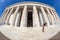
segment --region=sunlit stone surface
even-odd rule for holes
[[[0,32],[2,33],[7,37],[12,40],[47,40],[51,38],[55,35],[60,31],[60,21],[59,17],[56,12],[56,10],[52,7],[46,4],[35,2],[22,2],[15,4],[8,7],[7,7],[3,13],[3,14],[0,19]],[[42,27],[44,26],[44,32],[42,32]],[[44,25],[45,23],[47,25]]]

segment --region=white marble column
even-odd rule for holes
[[[18,6],[15,11],[13,15],[14,15],[13,18],[13,27],[15,24],[15,22],[18,11],[20,7]]]
[[[59,17],[56,11],[54,11],[54,12],[56,16],[58,24],[59,22]]]
[[[33,27],[40,27],[40,25],[38,15],[36,6],[33,6]]]
[[[10,9],[8,9],[3,19],[5,22],[7,17],[7,16],[9,13],[8,14],[9,10]]]
[[[19,13],[17,13],[16,21],[15,22],[15,26],[19,26],[20,24],[21,19],[20,21],[21,13],[20,11]]]
[[[9,20],[13,10],[13,8],[12,8],[8,15],[5,23],[8,24],[9,24]]]
[[[45,21],[49,27],[49,24],[50,26],[48,18],[45,11],[43,7],[40,7],[41,10],[45,19]]]
[[[55,16],[53,11],[51,9],[51,12],[54,18],[54,24],[58,23],[57,22],[56,16]]]
[[[20,27],[26,27],[27,25],[27,6],[24,6],[24,8],[22,14],[21,22]]]
[[[9,23],[12,27],[13,25],[13,15],[14,17],[13,13],[12,13],[9,20]]]
[[[54,24],[54,19],[50,12],[48,8],[46,8],[47,11],[50,18],[52,24]]]
[[[4,18],[5,15],[8,10],[7,9],[5,10],[4,11],[1,17],[2,19],[3,25],[5,23]]]
[[[39,12],[40,20],[41,27],[43,24],[43,19],[42,14],[43,13]]]

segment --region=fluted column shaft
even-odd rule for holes
[[[15,15],[11,14],[9,21],[9,23],[12,27],[13,25],[13,16]]]
[[[52,24],[54,24],[54,19],[50,12],[48,8],[46,8],[47,11],[51,19],[50,19]]]
[[[20,11],[17,15],[15,23],[15,26],[19,26],[20,24],[21,19],[20,21],[21,13]]]
[[[37,10],[36,6],[33,6],[33,26],[35,27],[39,27],[40,26],[39,21]]]
[[[3,19],[5,21],[7,17],[7,16],[9,13],[8,14],[9,10],[9,8],[5,15]]]
[[[13,25],[15,25],[15,21],[16,19],[17,13],[20,7],[18,6],[16,10],[13,15],[14,15],[13,18]]]
[[[54,11],[55,14],[57,19],[56,19],[59,24],[59,17],[57,13],[57,12]]]
[[[49,27],[49,24],[50,26],[48,18],[45,11],[43,7],[40,7],[41,10],[43,14],[45,21]]]
[[[42,13],[39,13],[40,19],[40,23],[42,27],[43,24],[43,18]]]
[[[58,23],[57,22],[56,16],[55,16],[53,11],[51,9],[51,12],[54,18],[54,22],[56,22],[54,24]]]
[[[2,22],[5,23],[4,18],[5,15],[8,10],[5,10],[2,15],[1,18],[2,18]]]
[[[26,27],[27,25],[27,6],[24,6],[24,7],[22,15],[20,27]]]
[[[9,24],[9,20],[13,10],[13,7],[7,17],[6,22],[6,24]]]

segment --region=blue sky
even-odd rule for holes
[[[40,2],[53,6],[56,10],[59,16],[60,16],[60,0],[32,0],[33,1],[38,2]],[[18,2],[29,1],[31,0],[0,0],[0,15],[1,17],[2,13],[6,7],[10,5]]]

